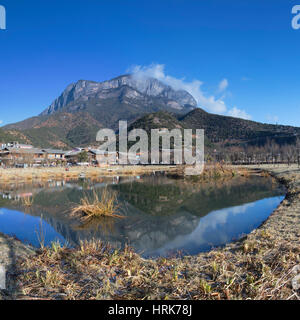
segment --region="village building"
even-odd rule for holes
[[[102,153],[104,152],[98,149],[91,149],[88,151],[89,159],[90,163],[94,165],[98,165],[99,166],[105,164],[105,163],[116,164],[118,163],[118,153],[112,152],[107,152],[104,154]]]
[[[98,149],[90,149],[88,153],[89,153],[89,159],[90,163],[101,166],[102,165],[106,164],[115,165],[120,164],[120,157],[123,157],[123,159],[127,159],[127,163],[130,164],[130,163],[139,162],[141,159],[141,154],[139,153],[135,154],[135,153],[112,152],[107,152],[103,153],[103,151]]]
[[[34,148],[28,148],[4,147],[0,152],[0,161],[1,165],[10,166],[29,166],[40,165],[44,163],[45,161],[45,152],[40,149]]]
[[[45,152],[46,160],[51,163],[64,162],[66,161],[66,157],[67,151],[60,150],[54,149],[42,149],[43,152]]]
[[[22,149],[30,149],[35,148],[31,145],[22,144],[18,144],[14,147]]]
[[[10,142],[8,143],[2,143],[1,145],[1,149],[8,148],[15,148],[26,149],[30,149],[35,148],[31,145],[24,144],[20,144],[17,142]]]
[[[134,163],[131,161],[135,161],[139,162],[141,155],[140,153],[136,154],[131,153],[109,152],[105,152],[103,155],[103,151],[96,148],[75,148],[71,151],[67,151],[47,148],[43,149],[34,148],[33,146],[29,145],[20,144],[16,142],[11,142],[13,143],[4,144],[0,150],[0,165],[10,167],[19,167],[57,165],[64,165],[68,164],[75,165],[84,165],[105,166],[106,164],[113,165],[117,165],[120,163],[119,158],[122,157],[127,159],[127,163]]]
[[[83,162],[87,162],[89,161],[88,154],[87,150],[82,148],[75,148],[71,151],[69,151],[65,153],[65,158],[68,163],[73,164],[77,164]],[[81,159],[85,157],[84,154],[86,154],[87,159]]]

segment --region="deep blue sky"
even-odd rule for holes
[[[165,74],[178,78],[184,78],[188,81],[199,80],[203,83],[202,90],[206,97],[212,95],[225,101],[227,109],[237,108],[243,110],[255,120],[265,122],[275,122],[300,126],[300,30],[293,30],[291,26],[291,8],[300,1],[272,0],[134,0],[0,0],[0,4],[6,6],[7,16],[7,30],[0,32],[0,120],[4,124],[17,121],[40,113],[62,92],[69,83],[82,79],[101,81],[109,79],[124,73],[133,65],[147,66],[152,63],[165,64]],[[223,79],[227,79],[229,86],[223,93],[218,92],[218,85]]]

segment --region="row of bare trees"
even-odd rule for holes
[[[300,167],[300,139],[297,137],[295,144],[285,144],[281,145],[276,143],[273,141],[267,141],[266,145],[260,146],[253,146],[249,145],[239,146],[232,146],[230,147],[222,145],[219,148],[209,152],[207,155],[207,160],[218,162],[223,162],[233,164],[265,164],[263,163],[272,164],[286,164],[288,165],[297,163]]]

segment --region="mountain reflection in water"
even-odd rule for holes
[[[0,232],[13,235],[25,242],[38,246],[41,239],[47,245],[56,240],[71,246],[76,246],[83,240],[99,239],[120,248],[128,243],[138,252],[146,256],[165,256],[173,252],[180,250],[188,254],[196,254],[227,243],[237,239],[255,229],[264,221],[283,199],[286,190],[270,178],[252,176],[247,178],[239,177],[224,181],[220,180],[204,183],[193,183],[182,180],[175,180],[162,175],[157,176],[100,178],[95,180],[34,182],[30,185],[24,184],[0,185]],[[118,193],[118,199],[124,219],[105,218],[87,222],[83,224],[78,217],[71,216],[70,210],[85,194],[91,194],[95,189],[99,194],[106,186]],[[29,208],[25,209],[21,204],[20,198],[32,195],[34,200],[33,205]]]

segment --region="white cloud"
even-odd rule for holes
[[[148,66],[139,66],[139,65],[131,67],[127,72],[132,73],[136,79],[151,78],[155,78],[177,90],[185,90],[191,94],[195,99],[197,101],[198,107],[202,108],[209,112],[220,114],[227,114],[234,117],[238,117],[246,119],[250,119],[252,117],[245,112],[245,111],[237,109],[236,106],[228,111],[228,109],[224,100],[226,95],[225,91],[228,87],[229,83],[227,79],[225,78],[219,83],[218,88],[218,92],[223,94],[219,97],[205,93],[202,89],[203,82],[197,79],[192,81],[186,81],[184,78],[180,79],[170,76],[165,73],[165,65],[161,64],[152,64]]]
[[[3,122],[3,120],[0,120],[0,126]]]
[[[226,78],[222,80],[219,84],[219,92],[222,92],[226,90],[229,84],[227,79]]]
[[[227,114],[230,116],[244,119],[250,120],[252,117],[243,110],[239,109],[235,107],[233,107],[233,108],[229,110]]]
[[[176,90],[185,90],[191,94],[196,100],[199,107],[203,108],[210,112],[217,113],[225,113],[227,109],[226,105],[222,98],[217,98],[212,95],[208,95],[203,92],[201,88],[203,82],[199,80],[196,80],[189,82],[184,79],[178,79],[174,77],[165,74],[164,70],[165,66],[160,64],[153,64],[149,66],[134,66],[127,71],[130,72],[138,79],[147,78],[152,77],[157,79],[170,86]]]

